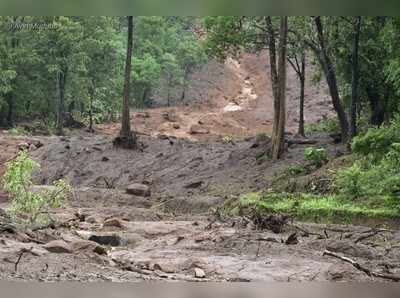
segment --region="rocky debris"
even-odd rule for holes
[[[130,185],[126,188],[126,192],[129,194],[130,194],[143,197],[149,197],[151,194],[149,186],[144,184],[135,183]]]
[[[122,221],[117,218],[109,218],[111,219],[106,219],[103,224],[104,227],[109,227],[124,228],[124,223],[123,225]]]
[[[255,226],[259,229],[267,229],[277,234],[282,232],[284,227],[288,222],[291,216],[287,215],[282,215],[280,214],[276,215],[272,215],[266,216],[255,211],[251,218]]]
[[[170,122],[179,122],[180,119],[178,118],[180,117],[175,114],[176,113],[170,112],[163,112],[162,115],[163,119]]]
[[[91,215],[93,216],[90,216],[86,217],[85,221],[88,223],[94,224],[99,223],[99,219],[95,216]]]
[[[43,248],[50,252],[55,253],[67,253],[69,254],[73,252],[73,250],[71,246],[69,244],[62,240],[55,240],[43,245]]]
[[[102,156],[102,162],[106,162],[110,160],[108,157],[104,156],[103,158]]]
[[[158,270],[163,272],[166,273],[174,273],[178,271],[177,269],[173,264],[169,263],[155,263],[153,267],[154,270]]]
[[[199,268],[195,267],[197,268],[194,268],[195,276],[197,278],[205,278],[206,275],[203,269]]]
[[[127,244],[127,241],[119,236],[119,235],[114,234],[112,235],[91,235],[88,240],[91,241],[93,241],[101,245],[111,246],[115,247],[119,246],[123,246]]]
[[[196,134],[208,134],[210,133],[209,129],[206,128],[199,125],[192,125],[190,128],[189,133],[193,135]]]
[[[83,240],[78,240],[71,242],[71,246],[73,250],[73,251],[77,252],[86,251],[91,251],[101,255],[103,255],[107,254],[107,252],[105,248],[97,243],[93,241]]]
[[[177,123],[175,123],[171,126],[175,129],[180,129],[180,125]]]

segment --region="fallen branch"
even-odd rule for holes
[[[15,272],[16,272],[18,268],[18,264],[19,264],[22,258],[22,257],[25,253],[29,253],[35,256],[36,256],[38,255],[32,252],[33,248],[32,246],[30,249],[23,248],[20,250],[18,258],[14,265]]]
[[[335,253],[328,250],[323,251],[323,256],[330,256],[339,259],[352,265],[357,269],[363,272],[369,276],[372,277],[376,277],[384,279],[391,280],[396,282],[400,282],[400,276],[397,276],[388,274],[384,274],[372,271],[369,269],[364,267],[355,261],[347,257],[341,256],[340,255]]]

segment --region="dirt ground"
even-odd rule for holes
[[[286,225],[282,233],[276,234],[268,230],[258,230],[247,218],[232,218],[221,220],[214,211],[217,206],[244,193],[268,189],[274,177],[289,165],[303,162],[304,145],[289,146],[283,160],[274,163],[267,157],[268,139],[258,134],[270,132],[272,121],[272,105],[271,86],[268,76],[267,55],[258,55],[246,54],[238,60],[230,60],[225,64],[210,64],[199,73],[188,92],[188,97],[201,97],[197,104],[167,108],[156,108],[132,112],[132,123],[139,136],[139,149],[131,151],[114,148],[111,141],[120,128],[118,124],[109,123],[97,126],[95,135],[78,129],[65,137],[14,137],[0,130],[0,176],[5,172],[5,162],[13,158],[21,144],[40,142],[44,146],[30,150],[30,156],[40,163],[42,169],[34,173],[35,191],[47,190],[56,179],[66,179],[73,187],[73,192],[67,199],[63,207],[50,213],[56,224],[42,229],[23,229],[10,223],[5,211],[8,204],[6,193],[0,191],[0,280],[66,281],[139,281],[148,280],[195,281],[387,281],[360,271],[350,264],[323,254],[327,250],[354,259],[362,265],[381,274],[400,276],[400,233],[397,228],[380,230],[367,226],[306,224],[294,222]],[[306,123],[314,123],[333,114],[323,85],[313,86],[309,75],[306,91]],[[288,90],[288,139],[296,138],[297,122],[298,87],[295,74],[289,69]],[[316,146],[326,148],[330,157],[341,156],[345,150],[342,145],[335,145],[327,135],[314,135]],[[146,192],[131,194],[132,184],[139,184]]]
[[[220,141],[197,142],[181,139],[161,139],[144,136],[140,138],[142,150],[128,151],[113,148],[110,137],[102,135],[83,135],[72,137],[39,137],[44,146],[31,152],[31,156],[42,164],[41,172],[34,173],[36,184],[47,185],[57,178],[66,178],[75,188],[63,208],[53,211],[52,216],[61,225],[38,231],[0,231],[0,278],[4,280],[26,280],[49,281],[71,280],[88,281],[136,281],[147,280],[220,281],[343,281],[383,280],[371,277],[342,261],[323,255],[325,249],[353,258],[365,266],[386,274],[400,274],[400,231],[385,231],[369,236],[375,231],[369,227],[294,223],[279,234],[266,230],[258,230],[240,217],[220,222],[209,209],[242,192],[266,188],[272,177],[290,163],[299,162],[304,145],[290,146],[284,161],[276,163],[270,161],[258,162],[256,156],[264,149],[252,138],[227,144]],[[151,195],[147,197],[128,194],[125,190],[131,183],[146,183],[150,187]],[[317,145],[326,147],[332,156],[341,149],[322,137]],[[97,247],[92,237],[110,237],[118,242]],[[62,240],[63,252],[47,251],[46,246],[54,240]],[[2,144],[14,144],[22,138],[2,136]],[[298,243],[284,244],[292,232],[297,232]],[[7,222],[5,217],[0,213],[0,222]],[[358,240],[364,235],[370,235],[364,240]],[[7,203],[2,202],[0,208],[5,208]]]

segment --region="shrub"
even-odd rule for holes
[[[390,126],[384,127],[384,126],[377,128],[378,127],[371,128],[363,135],[355,137],[352,143],[352,151],[355,153],[360,154],[365,156],[369,155],[374,157],[375,159],[379,159],[383,158],[385,154],[389,152],[392,148],[392,144],[396,143],[400,143],[400,116],[395,117]]]
[[[321,167],[322,165],[328,161],[328,156],[326,150],[322,148],[316,148],[308,147],[310,148],[306,148],[304,152],[304,156],[305,160],[309,162],[313,165],[317,167]]]
[[[340,132],[339,124],[337,119],[326,119],[319,122],[320,123],[315,123],[307,124],[305,127],[305,132],[308,133],[315,133],[319,132],[330,133],[336,133]]]
[[[4,187],[11,197],[11,204],[7,211],[14,220],[19,221],[27,225],[44,224],[50,220],[49,209],[60,207],[63,200],[70,190],[70,186],[63,180],[56,181],[53,188],[41,194],[32,191],[32,187],[33,185],[31,175],[33,170],[37,169],[41,166],[31,159],[30,159],[26,151],[21,151],[15,159],[7,164],[7,168],[4,177]]]

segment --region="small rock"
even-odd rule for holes
[[[179,118],[175,113],[171,112],[164,112],[163,114],[162,112],[162,117],[166,120],[170,122],[178,122],[179,120]]]
[[[210,131],[206,128],[202,127],[199,125],[192,125],[190,128],[189,133],[192,134],[209,134]]]
[[[123,228],[124,226],[123,224],[119,219],[115,218],[112,218],[105,220],[103,224],[104,227],[112,227]]]
[[[204,270],[199,268],[194,268],[195,273],[195,277],[198,278],[205,278],[206,275],[205,274]]]
[[[173,126],[174,129],[180,129],[180,125],[178,123],[174,123]]]
[[[106,249],[95,242],[86,240],[78,240],[71,243],[71,245],[72,249],[76,252],[83,251],[92,251],[98,254],[103,255],[107,254],[107,253]]]
[[[94,216],[89,216],[85,218],[85,221],[88,223],[94,224],[99,222],[98,218]]]
[[[135,183],[135,184],[130,185],[126,188],[126,192],[129,194],[136,195],[136,196],[149,197],[151,194],[150,189],[148,185]]]
[[[69,244],[62,240],[54,240],[56,241],[52,241],[44,245],[43,248],[50,252],[55,253],[69,253],[69,254],[73,252],[73,250]]]
[[[201,185],[202,187],[203,181],[195,181],[197,182],[193,182],[186,185],[184,187],[188,189],[190,188],[194,189],[192,188],[199,188]]]
[[[106,162],[110,160],[108,157],[104,156],[102,159],[102,162]]]
[[[173,273],[177,272],[176,268],[171,264],[161,263],[156,263],[153,268],[155,269],[153,270],[158,270],[167,273]]]

